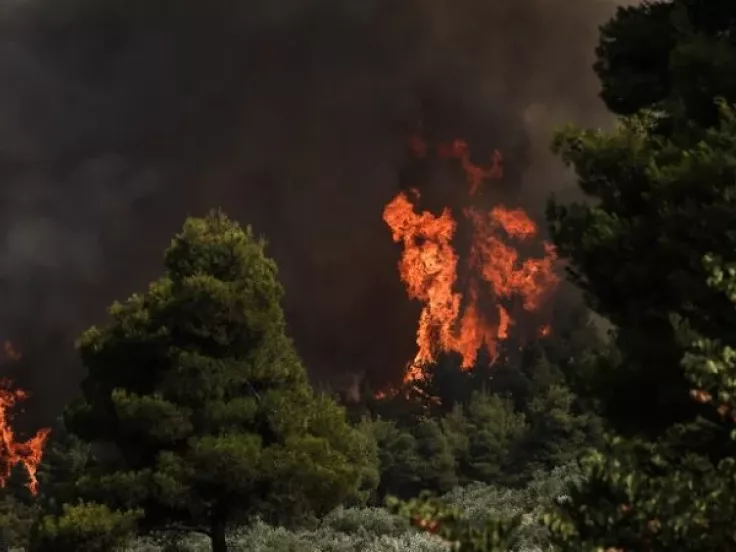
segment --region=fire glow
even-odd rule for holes
[[[38,494],[38,487],[37,472],[43,456],[44,447],[50,433],[50,429],[41,429],[32,437],[24,442],[17,441],[10,422],[10,411],[21,401],[25,400],[29,395],[21,389],[14,389],[9,380],[0,380],[0,487],[5,487],[16,465],[23,466],[28,475],[28,488],[33,495]],[[21,356],[10,342],[6,341],[3,346],[4,354],[7,359],[13,361],[19,360]]]
[[[499,204],[486,213],[475,207],[467,207],[462,214],[472,227],[472,243],[467,258],[461,259],[452,243],[457,229],[457,220],[448,207],[438,215],[427,211],[417,212],[416,203],[420,198],[419,191],[413,190],[409,193],[401,192],[384,208],[383,219],[390,228],[394,242],[403,244],[403,253],[398,265],[399,273],[410,297],[423,303],[417,330],[417,352],[405,375],[405,383],[424,378],[423,367],[436,361],[437,353],[454,352],[460,355],[462,369],[471,369],[475,364],[479,350],[485,348],[492,359],[496,359],[498,343],[507,338],[514,321],[509,311],[501,302],[519,301],[523,310],[536,311],[556,287],[559,280],[555,272],[556,252],[551,244],[542,241],[543,257],[523,259],[512,242],[529,242],[538,238],[538,227],[522,209],[512,209]],[[470,197],[476,194],[487,180],[499,180],[503,174],[500,153],[495,152],[487,169],[471,163],[468,145],[459,139],[450,144],[439,145],[436,149],[437,156],[458,160],[467,177]],[[414,155],[422,159],[429,154],[429,146],[419,137],[414,136],[410,145]],[[458,267],[462,261],[469,270],[470,276],[461,293],[458,284]],[[481,308],[479,301],[481,295],[493,297],[493,309]],[[545,326],[537,332],[541,337],[549,334],[549,327]]]

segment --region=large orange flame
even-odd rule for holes
[[[510,327],[514,322],[507,308],[501,304],[501,300],[520,300],[523,309],[534,312],[559,282],[554,267],[556,255],[552,244],[543,243],[544,257],[522,260],[519,252],[512,246],[511,240],[528,241],[537,236],[538,228],[522,209],[511,209],[498,205],[485,214],[472,206],[462,212],[473,228],[472,245],[466,263],[472,275],[462,294],[457,288],[459,256],[452,244],[457,225],[450,210],[446,209],[438,216],[427,211],[417,212],[413,200],[419,200],[419,193],[413,189],[411,195],[401,192],[384,209],[383,218],[391,230],[394,240],[404,247],[398,270],[410,297],[424,303],[417,329],[417,353],[407,370],[405,382],[424,378],[423,366],[433,362],[439,352],[457,352],[461,357],[463,370],[474,367],[479,349],[485,348],[493,360],[497,355],[497,344],[508,337]],[[440,157],[458,159],[467,176],[470,195],[474,195],[486,180],[502,177],[501,155],[494,151],[489,168],[475,166],[470,159],[469,149],[465,141],[457,140],[451,143],[438,146],[436,150]],[[495,312],[491,320],[485,313],[491,309],[482,309],[478,303],[482,292],[496,299]],[[410,147],[417,157],[426,157],[430,149],[420,137],[414,136]],[[543,336],[550,332],[546,325],[537,334]]]
[[[24,442],[18,442],[10,423],[10,410],[20,401],[25,399],[29,396],[25,391],[18,389],[13,389],[10,380],[0,380],[0,488],[5,486],[15,466],[20,464],[26,470],[29,480],[27,485],[32,494],[37,494],[38,488],[37,471],[43,456],[44,447],[51,430],[46,428],[40,430],[31,438]],[[10,341],[6,341],[3,346],[4,355],[9,360],[18,360],[21,356]]]

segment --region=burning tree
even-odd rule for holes
[[[398,266],[400,275],[410,297],[424,303],[417,329],[417,353],[409,367],[404,381],[410,382],[424,378],[423,366],[432,363],[439,352],[454,352],[460,354],[462,369],[474,367],[480,349],[485,348],[491,359],[497,358],[497,344],[508,337],[511,326],[515,323],[510,305],[520,302],[522,309],[531,312],[536,311],[558,284],[555,268],[556,254],[553,245],[543,242],[543,257],[524,259],[513,243],[527,243],[537,238],[538,230],[535,224],[522,209],[497,205],[487,212],[471,205],[463,209],[461,214],[470,225],[472,238],[469,249],[461,252],[453,242],[458,228],[457,214],[446,207],[438,216],[428,211],[417,212],[415,205],[422,196],[416,188],[408,192],[401,192],[384,208],[383,219],[392,231],[393,240],[403,245],[403,254]],[[467,177],[470,198],[478,194],[486,181],[499,178],[503,175],[500,152],[493,153],[489,167],[485,168],[471,163],[468,144],[457,140],[449,144],[439,144],[435,149],[439,157],[457,160]],[[423,158],[429,156],[430,148],[424,140],[415,135],[410,144],[415,157]],[[548,334],[548,327],[537,328],[540,335]],[[461,267],[467,276],[459,278]]]
[[[347,425],[343,411],[331,400],[315,395],[290,340],[285,335],[284,315],[279,303],[282,295],[275,263],[264,255],[264,243],[220,213],[214,213],[203,219],[190,219],[165,254],[166,275],[151,285],[148,292],[111,307],[112,324],[105,329],[92,328],[83,335],[79,347],[89,374],[83,385],[83,399],[66,413],[68,428],[87,441],[105,445],[105,455],[78,483],[84,496],[117,509],[143,508],[143,529],[175,527],[209,534],[215,552],[226,551],[225,528],[258,513],[271,521],[286,521],[309,513],[321,514],[347,499],[362,497],[361,484],[376,480],[375,451],[365,434]]]
[[[36,476],[38,468],[43,456],[44,446],[51,430],[45,428],[38,431],[35,435],[25,442],[17,441],[9,419],[9,410],[19,402],[27,397],[26,391],[12,388],[9,381],[0,383],[0,445],[2,452],[0,458],[0,485],[4,486],[11,475],[13,468],[18,465],[22,466],[27,472],[29,480],[27,485],[32,494],[38,494],[38,481]]]
[[[0,486],[5,487],[15,467],[22,466],[27,473],[28,477],[27,487],[34,496],[38,493],[38,480],[36,475],[44,453],[44,448],[51,430],[47,428],[40,429],[33,437],[24,442],[18,441],[11,423],[11,411],[17,404],[28,397],[28,393],[22,389],[14,388],[11,380],[5,379],[0,381]],[[2,348],[2,353],[5,359],[12,362],[19,360],[21,355],[11,341],[4,341]]]

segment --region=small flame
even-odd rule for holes
[[[469,185],[469,193],[472,197],[479,189],[484,181],[490,179],[495,180],[499,179],[503,176],[502,157],[500,151],[494,151],[491,157],[491,163],[490,167],[486,168],[473,164],[470,159],[470,149],[464,140],[457,139],[449,144],[440,144],[437,148],[437,153],[439,157],[459,160],[463,169],[466,173]],[[421,138],[415,136],[412,142],[422,142]],[[426,144],[423,149],[426,153]]]
[[[18,442],[10,423],[10,410],[19,402],[28,398],[28,394],[24,390],[12,388],[12,384],[8,379],[0,380],[0,487],[5,487],[14,467],[20,464],[27,472],[29,479],[27,486],[34,496],[38,493],[37,471],[43,456],[44,447],[50,433],[50,429],[46,428],[40,430],[31,438],[24,442]],[[21,356],[10,341],[5,341],[3,348],[4,355],[10,360],[19,360]]]
[[[424,378],[423,366],[435,361],[437,353],[454,351],[461,356],[463,370],[474,367],[479,349],[485,348],[494,360],[497,356],[497,343],[508,338],[510,327],[515,323],[507,308],[497,301],[519,298],[524,309],[530,311],[537,310],[558,282],[554,267],[557,257],[553,245],[544,242],[544,257],[521,260],[521,254],[507,240],[527,241],[537,236],[538,228],[524,211],[498,205],[485,214],[472,206],[462,212],[470,222],[473,230],[472,244],[467,262],[472,274],[464,294],[456,290],[460,258],[451,244],[458,225],[450,210],[446,208],[438,215],[426,211],[418,212],[409,196],[402,192],[386,205],[383,214],[384,220],[391,230],[394,241],[403,245],[403,253],[398,268],[410,298],[421,301],[424,305],[417,328],[417,352],[405,375],[405,383]],[[441,144],[435,149],[439,157],[459,160],[466,175],[471,196],[477,192],[485,180],[500,178],[503,174],[500,152],[494,152],[489,168],[480,167],[471,163],[468,144],[460,139],[448,144]],[[478,304],[482,292],[496,299],[494,320],[488,319]],[[413,136],[410,144],[411,150],[419,157],[425,157],[430,149],[419,136]],[[419,200],[421,195],[415,190],[411,190],[414,199]]]

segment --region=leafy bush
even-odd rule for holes
[[[419,531],[411,525],[408,517],[395,515],[383,508],[339,508],[328,514],[315,528],[293,531],[257,522],[230,535],[230,547],[238,552],[450,552],[450,545],[432,533]],[[443,497],[443,503],[449,508],[457,511],[470,528],[480,530],[491,521],[499,520],[510,525],[509,540],[513,552],[538,552],[547,550],[547,531],[540,521],[543,513],[552,502],[564,496],[567,485],[580,479],[580,472],[576,464],[555,469],[549,474],[538,474],[525,489],[506,489],[478,483],[454,490]],[[204,537],[190,536],[177,548],[158,545],[149,540],[142,540],[128,552],[209,552],[209,541]],[[509,522],[518,517],[520,523],[515,527]]]
[[[136,522],[141,517],[141,512],[116,512],[103,505],[91,504],[65,505],[61,516],[45,516],[34,530],[31,549],[46,552],[110,552],[123,549],[132,537]]]
[[[565,500],[570,484],[579,482],[582,476],[578,466],[574,464],[554,469],[550,474],[538,473],[525,489],[510,489],[479,483],[456,489],[438,500],[430,498],[394,503],[392,508],[416,526],[458,544],[457,550],[472,552],[503,550],[511,550],[515,552],[539,552],[551,549],[549,532],[544,522],[544,516],[551,506]]]
[[[510,545],[512,550],[523,551],[544,550],[548,548],[548,531],[541,521],[544,514],[551,505],[564,497],[569,484],[580,480],[581,476],[579,468],[576,464],[556,468],[549,474],[537,473],[529,485],[522,489],[510,489],[477,483],[461,488],[456,489],[444,497],[443,501],[449,508],[456,509],[464,520],[476,529],[480,529],[495,520],[510,521],[520,515],[520,523],[512,529],[510,536]]]
[[[272,527],[260,521],[230,536],[230,546],[234,552],[439,552],[448,552],[450,547],[434,536],[413,530],[405,519],[392,515],[385,510],[376,508],[346,509],[340,508],[326,516],[317,528],[310,530],[290,531],[282,527]],[[180,550],[188,552],[210,552],[208,539],[193,536],[187,540]],[[164,552],[163,548],[156,546],[149,540],[141,540],[130,552]]]

